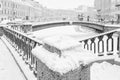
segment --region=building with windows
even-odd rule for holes
[[[95,9],[97,10],[99,17],[103,18],[104,19],[110,20],[115,18],[115,14],[112,13],[116,11],[116,6],[115,6],[118,0],[95,0],[94,3]]]
[[[39,18],[40,12],[41,12],[40,8],[36,7],[32,4],[30,3],[36,3],[34,1],[30,0],[0,0],[0,20],[9,19],[16,19],[17,18],[27,20],[36,20],[34,19]]]
[[[90,7],[83,5],[81,5],[76,9],[79,13],[78,18],[79,16],[79,20],[82,20],[87,21],[89,17],[89,21],[94,21],[96,17],[96,15],[97,13],[95,8],[94,7]]]
[[[40,21],[64,21],[62,20],[71,21],[77,21],[78,19],[78,12],[74,10],[58,9],[54,9],[44,8],[42,11],[42,18],[41,16]]]
[[[115,1],[116,10],[112,13],[115,14],[117,17],[117,23],[120,23],[120,0],[115,0],[116,2]]]

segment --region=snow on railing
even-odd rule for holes
[[[11,44],[18,52],[21,57],[22,55],[23,60],[27,63],[25,64],[29,64],[30,68],[33,72],[35,75],[36,77],[37,75],[37,61],[38,61],[36,57],[33,54],[32,56],[31,50],[37,45],[42,45],[42,43],[38,40],[34,38],[30,37],[24,33],[22,33],[18,31],[5,27],[3,27],[4,34],[6,37],[6,38]],[[120,47],[120,30],[119,29],[115,30],[104,33],[82,40],[79,41],[82,42],[84,48],[87,50],[93,51],[96,55],[101,56],[110,55],[114,55],[118,53],[119,53]]]
[[[37,75],[37,62],[36,58],[32,55],[31,50],[37,45],[41,45],[41,42],[36,39],[30,37],[24,33],[18,32],[20,31],[15,30],[5,27],[3,28],[4,34],[6,38],[11,44],[18,52],[21,57],[22,55],[22,59],[26,62],[25,63],[29,65],[30,69],[32,70],[35,75],[36,77]]]
[[[82,40],[79,41],[82,42],[84,49],[91,51],[97,55],[100,56],[111,55],[115,55],[119,53],[119,50],[120,46],[119,48],[120,44],[119,43],[120,39],[120,35],[119,32],[120,34],[120,29],[115,29],[117,30],[113,30],[108,32],[102,33],[98,35],[92,37]]]

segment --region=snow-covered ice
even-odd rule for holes
[[[0,80],[26,80],[19,68],[12,56],[11,54],[5,45],[2,41],[1,39],[0,42]]]
[[[60,26],[46,29],[42,29],[42,30],[35,31],[29,34],[31,35],[28,36],[33,36],[41,40],[49,36],[58,35],[64,35],[69,36],[76,39],[76,40],[80,40],[82,38],[83,39],[89,36],[89,37],[99,33],[95,32],[95,30],[88,28],[83,27],[75,25],[69,25],[67,26]]]

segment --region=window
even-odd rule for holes
[[[8,8],[9,6],[9,1],[8,3]]]
[[[6,2],[4,2],[4,6],[6,6]]]
[[[4,14],[6,14],[6,8],[4,11]]]
[[[2,9],[2,13],[3,15],[3,11]]]
[[[7,13],[9,16],[9,10],[8,8]]]

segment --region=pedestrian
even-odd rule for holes
[[[111,23],[114,24],[114,20],[112,18]]]
[[[87,20],[89,23],[89,20],[90,16],[87,16]]]

